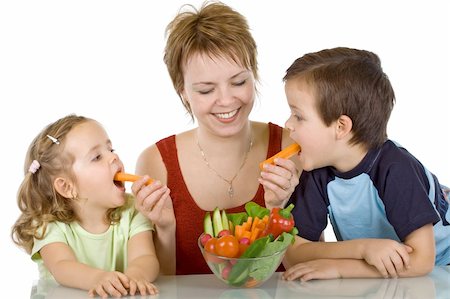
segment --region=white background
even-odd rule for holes
[[[1,136],[1,166],[0,179],[4,192],[1,222],[0,247],[2,261],[2,297],[9,293],[15,298],[28,298],[32,283],[38,276],[36,266],[25,253],[10,241],[10,229],[19,214],[15,198],[17,189],[23,176],[23,163],[28,144],[45,125],[71,112],[97,119],[105,126],[128,171],[134,172],[136,157],[145,147],[170,134],[187,130],[193,126],[174,92],[162,59],[165,39],[163,30],[185,1],[16,1],[0,2],[0,95],[2,116],[0,120]],[[284,95],[282,78],[287,67],[298,57],[308,52],[336,46],[346,46],[371,50],[378,54],[396,92],[397,102],[388,127],[389,137],[401,143],[439,177],[442,183],[450,184],[449,132],[450,110],[450,13],[448,1],[427,0],[421,1],[239,1],[224,1],[246,16],[258,46],[261,81],[259,98],[251,116],[254,120],[275,122],[283,126],[289,112]],[[192,4],[199,5],[202,1],[192,0]]]

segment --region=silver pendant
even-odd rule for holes
[[[232,186],[230,183],[230,187],[228,189],[228,194],[231,199],[234,195],[234,191]]]

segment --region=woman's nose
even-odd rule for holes
[[[231,91],[227,88],[222,88],[218,90],[218,92],[216,102],[221,105],[226,105],[232,102],[233,100],[233,95]]]

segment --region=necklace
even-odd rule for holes
[[[250,139],[249,147],[245,154],[243,161],[239,168],[235,174],[231,179],[226,179],[213,168],[211,166],[207,159],[205,154],[200,144],[197,135],[197,145],[199,149],[203,159],[208,168],[212,171],[222,180],[226,182],[229,186],[228,190],[227,191],[229,198],[232,199],[234,195],[233,182],[245,164],[249,153],[252,147],[253,143],[252,136]]]

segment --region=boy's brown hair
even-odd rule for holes
[[[317,109],[324,123],[328,126],[342,115],[347,115],[353,121],[351,144],[363,144],[369,149],[381,146],[387,140],[387,125],[395,100],[395,95],[389,79],[382,69],[379,57],[370,51],[339,47],[307,54],[295,60],[293,64],[288,68],[283,79],[284,82],[294,79],[303,80],[313,88],[315,95]]]

